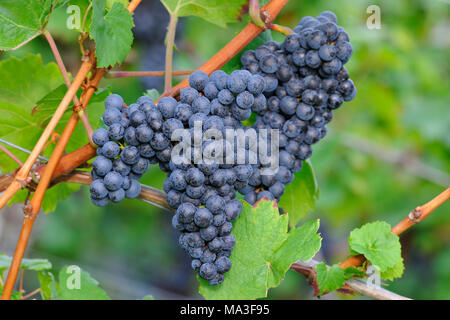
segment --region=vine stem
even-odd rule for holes
[[[43,33],[49,44],[52,52],[59,68],[66,84],[67,88],[69,88],[71,84],[67,71],[61,56],[54,40],[50,33],[46,29]],[[91,142],[92,136],[93,130],[90,124],[86,114],[82,111],[78,112],[78,114],[80,117],[87,133],[88,137]],[[80,105],[79,100],[76,93],[73,98],[74,105],[76,106]],[[87,12],[88,8],[86,11]]]
[[[10,299],[17,277],[20,267],[29,239],[34,223],[39,213],[44,196],[49,185],[67,144],[75,128],[79,118],[77,112],[74,110],[52,154],[39,182],[35,193],[25,213],[24,219],[19,238],[5,283],[1,299],[6,300]],[[44,133],[49,130],[48,135],[52,133],[65,110],[89,72],[94,66],[95,57],[93,51],[87,60],[83,62],[80,70],[52,118]],[[96,90],[100,81],[108,69],[95,69],[86,89],[81,96],[81,105],[83,111]],[[141,0],[133,0],[127,8],[131,14],[141,1]],[[3,195],[5,195],[11,187],[18,179],[16,174],[16,178]],[[25,176],[27,177],[36,158],[32,162]],[[49,127],[52,121],[56,122],[50,131]],[[55,116],[61,108],[61,114],[59,118]],[[47,137],[44,142],[40,149],[46,144]],[[38,143],[43,139],[43,133]],[[0,203],[0,209],[5,204]],[[18,175],[25,166],[25,165],[19,171]],[[33,151],[29,158],[33,157]],[[37,144],[33,150],[37,149]],[[22,182],[19,186],[23,186]],[[65,104],[64,108],[61,107]],[[19,190],[18,188],[14,193]]]
[[[106,76],[106,78],[112,78],[133,77],[156,77],[165,76],[167,71],[163,70],[161,71],[110,71]],[[176,71],[172,71],[172,76],[174,76],[189,75],[195,71],[196,70],[184,70],[178,71],[174,70]]]
[[[88,14],[90,10],[92,7],[92,3],[91,1],[86,9],[85,14],[84,14],[80,30],[83,32],[84,32],[85,28],[85,23],[87,19]]]
[[[441,193],[430,201],[423,205],[417,207],[409,213],[407,217],[400,222],[391,229],[391,232],[399,236],[411,227],[427,218],[433,211],[447,201],[450,197],[450,188],[448,188]],[[363,255],[356,255],[350,257],[338,265],[340,265],[343,269],[350,267],[358,267],[364,263],[366,259]]]
[[[262,32],[264,31],[264,28],[259,27],[251,21],[247,26],[226,45],[197,70],[201,70],[205,72],[209,75],[214,71],[222,67],[250,43],[255,38]],[[267,18],[265,23],[270,25],[288,1],[289,0],[271,0],[267,5],[261,8],[261,12]],[[181,88],[189,86],[188,79],[185,79],[170,90],[166,90],[162,96],[169,96],[173,95],[173,92],[178,92]]]
[[[0,150],[1,150],[12,159],[21,166],[23,166],[23,163],[11,152],[5,147],[4,146],[0,144]]]
[[[365,282],[359,279],[352,279],[346,281],[343,288],[349,290],[355,291],[361,294],[375,299],[382,300],[412,300],[410,299],[387,290],[381,287],[370,286]],[[316,276],[315,266],[320,263],[319,261],[312,259],[307,262],[299,261],[291,266],[291,269],[305,276],[306,277],[314,279]]]
[[[41,288],[37,288],[37,289],[22,297],[21,300],[25,300],[33,296],[41,291]]]
[[[287,36],[294,33],[294,32],[291,28],[284,26],[276,24],[272,24],[268,27],[272,30],[280,33],[286,36]]]
[[[253,23],[257,26],[261,28],[265,28],[265,24],[261,18],[260,11],[259,0],[249,0],[249,14],[251,18]]]
[[[175,14],[170,14],[170,19],[168,27],[166,40],[167,42],[166,48],[165,63],[165,91],[171,90],[172,84],[172,80],[173,58],[173,50],[176,31],[176,27],[178,19],[177,15]]]

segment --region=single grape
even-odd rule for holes
[[[202,91],[205,87],[205,86],[208,81],[208,76],[204,71],[198,70],[197,70],[190,75],[189,80],[189,85],[193,88],[199,91]]]
[[[211,108],[209,99],[204,96],[199,96],[193,101],[192,106],[193,113],[202,113],[206,115],[210,114]]]
[[[92,198],[92,195],[91,198],[91,202],[95,205],[101,207],[102,207],[106,206],[109,202],[109,198],[107,197],[100,199],[96,199]]]
[[[297,34],[296,33],[288,35],[283,43],[283,47],[286,51],[291,53],[293,52],[300,47],[300,36]]]
[[[101,128],[94,131],[92,137],[94,143],[100,147],[102,147],[105,143],[109,141],[109,134],[108,130]]]
[[[213,225],[209,225],[208,227],[200,229],[200,235],[204,241],[210,241],[213,239],[217,236],[218,232],[217,228]],[[196,221],[195,223],[198,225],[198,224]]]
[[[145,158],[141,157],[138,157],[138,159],[136,163],[131,166],[131,169],[133,173],[137,174],[141,174],[145,173],[148,169],[149,165],[149,160]]]
[[[261,59],[259,61],[259,66],[262,71],[266,73],[275,73],[277,70],[279,66],[278,67],[278,62],[276,56],[270,53],[261,57]]]
[[[187,170],[185,177],[187,183],[193,186],[199,186],[203,184],[205,180],[205,177],[203,173],[197,168],[189,168],[191,169]]]
[[[162,130],[165,136],[170,140],[175,130],[180,129],[184,129],[184,127],[183,123],[179,120],[175,118],[171,118],[171,119],[166,120],[163,125]]]
[[[219,236],[223,237],[231,234],[232,229],[232,225],[231,223],[227,221],[219,227],[218,228]]]
[[[219,91],[214,82],[210,81],[205,85],[204,92],[205,97],[211,100],[215,99],[217,96]]]
[[[324,61],[330,61],[336,56],[337,52],[336,46],[329,44],[324,44],[326,45],[322,45],[319,50],[319,57]]]
[[[134,146],[126,146],[122,151],[121,155],[121,159],[125,164],[132,165],[138,162],[139,158],[139,153],[138,149]]]
[[[139,146],[140,144],[141,143],[137,140],[136,133],[136,128],[129,126],[131,127],[126,128],[124,134],[124,138],[127,144],[133,146]]]
[[[196,212],[194,217],[194,221],[197,226],[201,228],[205,228],[209,226],[212,222],[213,216],[212,214],[207,208],[201,207],[202,208],[198,208]]]
[[[312,119],[315,113],[315,108],[310,105],[302,102],[297,105],[296,114],[299,119],[305,121]]]
[[[141,143],[148,143],[153,137],[154,133],[152,129],[146,124],[142,124],[138,126],[135,131],[136,139]]]
[[[231,74],[227,79],[227,88],[232,92],[237,94],[243,92],[246,88],[246,83],[242,75],[238,74]],[[220,100],[220,92],[219,94],[219,102]]]
[[[172,118],[174,115],[177,102],[174,98],[170,97],[164,97],[159,100],[157,107],[161,114],[164,118]]]
[[[187,87],[183,89],[180,94],[180,100],[182,103],[190,105],[199,95],[198,91],[195,89],[191,87]]]
[[[180,222],[186,224],[186,223],[190,223],[194,221],[194,216],[197,209],[192,203],[185,202],[187,203],[182,203],[177,209],[176,214],[178,215]]]
[[[125,177],[126,176],[130,173],[131,169],[130,166],[125,163],[119,158],[117,159],[115,159],[112,164],[112,169],[120,174]]]
[[[123,181],[123,176],[117,172],[113,171],[112,171],[108,173],[107,173],[104,178],[104,184],[106,188],[110,191],[115,191],[122,187]]]
[[[170,140],[161,132],[158,132],[154,133],[153,137],[150,141],[150,145],[154,150],[159,151],[166,149],[169,145],[170,144]]]
[[[92,165],[93,165],[93,169],[97,175],[104,177],[112,168],[112,164],[111,160],[103,156],[99,156],[95,158]]]
[[[129,199],[133,199],[138,197],[140,195],[141,191],[141,186],[139,182],[137,180],[131,179],[130,186],[126,191],[125,193],[125,197]]]
[[[215,252],[216,253],[220,251],[223,247],[223,240],[219,237],[217,237],[213,239],[208,243],[208,248],[211,252]]]
[[[120,111],[118,109],[114,108],[109,108],[104,111],[102,118],[104,123],[108,126],[112,125],[114,123],[118,123],[121,121],[122,115]]]
[[[212,72],[209,79],[210,79],[210,81],[214,82],[218,90],[221,90],[226,88],[226,85],[228,74],[227,74],[222,70],[217,70],[213,72]]]
[[[123,99],[120,95],[116,94],[112,94],[108,96],[105,101],[105,106],[107,109],[110,108],[114,108],[119,110],[119,112],[121,108],[124,103]]]
[[[109,138],[112,140],[121,140],[123,137],[125,129],[120,123],[113,123],[109,128],[108,132],[109,134]]]
[[[156,131],[160,130],[161,126],[162,128],[163,120],[161,112],[158,109],[154,108],[153,109],[149,111],[146,113],[147,121],[151,128]]]
[[[185,172],[177,169],[170,174],[169,179],[171,183],[171,185],[175,190],[182,191],[186,188],[187,185],[185,177]]]
[[[122,201],[125,197],[125,193],[124,189],[120,188],[118,190],[112,191],[109,192],[109,198],[112,202],[117,203]]]
[[[199,270],[199,273],[202,278],[207,280],[211,280],[215,277],[217,273],[217,269],[215,265],[212,263],[206,263],[202,264]]]
[[[99,179],[94,181],[90,184],[90,189],[91,197],[94,199],[101,199],[105,198],[108,194],[108,191],[104,184],[103,180]]]
[[[262,76],[258,75],[252,75],[249,79],[247,86],[249,92],[256,95],[260,94],[263,92],[265,84],[264,83],[264,79]]]
[[[305,62],[308,67],[316,69],[317,68],[322,64],[321,57],[320,59],[319,52],[316,50],[309,50],[305,57]]]
[[[221,273],[225,273],[229,271],[231,269],[232,265],[232,264],[229,258],[225,257],[220,257],[215,261],[215,265],[217,269],[217,272]]]

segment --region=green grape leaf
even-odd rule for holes
[[[389,268],[385,271],[381,272],[380,276],[381,276],[382,279],[393,281],[396,278],[400,278],[403,274],[404,270],[405,266],[404,268],[403,258],[400,258],[400,259],[394,266]]]
[[[380,221],[364,224],[361,228],[356,228],[350,233],[349,242],[350,250],[352,254],[363,254],[368,259],[370,263],[378,267],[382,273],[393,267],[401,260],[401,247],[399,237],[391,232],[391,227],[388,223]]]
[[[319,189],[312,165],[309,160],[303,161],[303,166],[301,170],[296,173],[293,182],[285,187],[285,192],[280,200],[279,205],[284,211],[289,213],[289,225],[293,227],[307,214],[308,210],[313,210],[319,193]]]
[[[42,299],[45,300],[52,300],[55,296],[56,298],[56,285],[54,277],[52,273],[47,271],[42,271],[38,272],[38,277],[41,291],[40,291]]]
[[[22,259],[21,265],[20,268],[26,270],[40,271],[47,270],[52,268],[52,265],[48,260],[44,259]],[[9,269],[10,266],[13,258],[5,254],[0,254],[0,272],[5,271],[3,270]]]
[[[237,21],[238,16],[240,15],[240,11],[243,5],[246,4],[246,0],[230,0],[226,1],[222,0],[161,0],[161,1],[171,15],[180,17],[183,16],[196,16],[214,24],[224,27],[229,23]]]
[[[211,286],[205,280],[200,279],[199,291],[206,299],[253,299],[266,297],[269,288],[278,286],[291,264],[299,260],[310,260],[320,248],[321,238],[317,231],[319,227],[319,220],[314,220],[306,223],[295,229],[288,230],[288,216],[279,214],[278,209],[272,201],[261,200],[255,207],[243,202],[243,209],[239,218],[234,222],[233,233],[236,239],[236,243],[230,258],[233,265],[230,271],[226,273],[224,282],[216,286]]]
[[[328,268],[325,263],[322,262],[316,265],[317,278],[316,276],[319,291],[319,296],[326,292],[331,292],[336,290],[340,288],[344,285],[346,279],[344,270],[340,266],[336,264]]]
[[[48,19],[53,7],[53,0],[4,0],[0,2],[0,50],[14,50],[33,39],[42,33],[48,21]]]
[[[222,67],[222,70],[229,74],[234,70],[238,70],[242,68],[241,60],[240,60],[243,53],[248,50],[253,50],[264,44],[267,40],[267,36],[265,32],[259,35],[252,41],[242,50],[227,63]]]
[[[76,266],[66,266],[59,272],[59,282],[56,299],[59,300],[111,300],[104,290],[99,287],[98,281],[94,279],[85,271]]]
[[[132,17],[126,8],[120,2],[114,2],[110,10],[106,12],[106,0],[98,0],[93,2],[93,9],[92,22],[90,26],[90,37],[96,42],[96,55],[99,67],[106,67],[120,63],[124,60],[130,51],[133,40],[133,35],[131,30],[134,25]]]

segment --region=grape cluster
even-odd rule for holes
[[[248,149],[236,150],[237,143],[227,149],[226,144],[230,142],[225,139],[227,130],[244,129],[241,121],[246,120],[250,117],[252,108],[263,108],[267,101],[262,93],[265,86],[263,76],[252,74],[245,70],[236,70],[229,75],[219,69],[213,72],[210,77],[203,71],[196,71],[189,78],[190,87],[183,89],[180,94],[180,101],[170,98],[162,98],[157,107],[165,116],[163,131],[169,136],[177,129],[184,128],[190,133],[187,144],[191,150],[191,159],[186,158],[176,164],[173,158],[166,163],[160,163],[161,168],[168,172],[164,187],[169,205],[177,210],[172,220],[173,227],[181,232],[179,239],[180,246],[188,252],[192,259],[192,268],[213,285],[222,283],[224,275],[231,267],[230,255],[235,243],[231,222],[238,217],[242,209],[242,203],[235,198],[236,192],[249,183],[254,167],[248,163],[238,164],[233,160],[238,151],[248,155]],[[209,130],[215,129],[222,135],[213,139],[202,139],[199,144],[195,142],[195,124],[201,124],[201,134],[206,136]],[[221,156],[213,152],[214,159],[208,159],[206,150],[210,147],[214,151],[221,152]],[[225,159],[230,153],[234,157],[230,164]],[[195,156],[204,155],[200,161],[195,161]]]
[[[305,16],[281,45],[271,40],[254,50],[245,51],[241,57],[243,68],[228,74],[220,70],[214,71],[209,77],[204,71],[195,71],[189,78],[189,86],[180,92],[179,101],[171,97],[164,97],[155,105],[149,97],[143,96],[127,107],[120,96],[113,94],[106,99],[103,121],[107,128],[95,130],[92,140],[98,145],[97,156],[93,163],[91,193],[93,203],[100,206],[106,205],[109,201],[118,202],[125,198],[136,198],[140,192],[138,180],[151,164],[158,164],[167,174],[163,187],[167,195],[167,204],[175,210],[172,221],[173,227],[180,232],[179,245],[191,256],[191,267],[212,285],[220,284],[231,267],[230,255],[236,241],[232,233],[232,222],[239,216],[243,205],[236,197],[236,192],[240,192],[248,203],[253,204],[262,198],[280,200],[286,185],[293,181],[295,172],[301,170],[303,161],[312,155],[312,145],[327,135],[326,124],[332,120],[334,110],[355,97],[356,89],[344,65],[353,54],[348,35],[337,23],[337,17],[331,12],[325,11],[315,18]],[[265,169],[269,166],[262,159],[259,148],[260,136],[272,129],[278,130],[278,169],[268,175]],[[254,131],[256,140],[246,139],[250,129]],[[243,120],[254,123],[251,127],[244,127]],[[258,140],[258,153],[251,149]]]
[[[95,130],[92,137],[93,141],[97,146],[97,156],[93,162],[91,174],[93,181],[90,186],[91,200],[96,206],[105,206],[109,201],[119,202],[126,198],[132,199],[138,197],[141,191],[141,187],[138,180],[148,169],[150,164],[158,163],[158,158],[165,156],[170,141],[161,134],[162,122],[162,117],[150,97],[143,96],[138,99],[137,103],[126,106],[122,98],[116,94],[111,94],[105,101],[106,110],[103,114],[102,119],[106,127]]]
[[[356,96],[356,89],[344,65],[350,59],[352,52],[349,36],[342,27],[338,26],[335,14],[329,11],[325,11],[315,18],[308,16],[301,19],[293,34],[289,35],[282,44],[270,41],[254,50],[249,50],[243,53],[241,60],[244,69],[263,77],[265,81],[264,94],[268,102],[263,108],[253,107],[253,111],[257,114],[253,127],[257,129],[279,129],[279,169],[276,174],[263,176],[249,188],[245,188],[245,200],[251,204],[263,197],[280,200],[286,185],[292,182],[294,173],[302,169],[302,161],[312,156],[312,145],[322,139],[327,133],[326,124],[332,120],[334,110],[340,107],[344,101],[351,101]]]

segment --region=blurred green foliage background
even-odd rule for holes
[[[322,10],[333,10],[351,38],[354,54],[347,67],[358,89],[358,96],[336,112],[327,137],[316,146],[311,160],[319,183],[320,195],[315,208],[305,219],[320,218],[323,246],[320,257],[330,264],[342,261],[348,254],[346,243],[349,232],[364,223],[382,219],[394,225],[417,206],[431,199],[449,185],[450,153],[449,71],[450,35],[449,2],[436,0],[399,0],[395,1],[331,0],[307,1],[291,0],[277,19],[275,23],[294,27],[303,15],[317,16]],[[77,264],[92,274],[113,298],[137,299],[151,293],[156,299],[175,298],[199,298],[196,280],[185,255],[177,245],[177,233],[171,229],[170,214],[137,200],[128,200],[102,208],[95,207],[90,203],[87,186],[59,204],[55,212],[39,217],[32,246],[28,252],[28,257],[49,258],[57,269],[66,264]],[[437,210],[425,221],[401,237],[406,269],[403,278],[387,284],[391,291],[417,299],[450,299],[450,206],[446,204]],[[248,21],[245,15],[242,21],[223,29],[197,18],[181,19],[176,43],[179,50],[175,55],[175,70],[196,69],[231,39]],[[76,32],[65,29],[66,12],[63,6],[51,17],[49,30],[54,36],[70,71],[74,73],[80,64]],[[166,26],[160,22],[158,31],[162,37],[138,37],[128,58],[119,70],[140,70],[155,54],[164,55],[164,51],[150,52],[156,40],[161,47]],[[269,297],[275,299],[310,299],[312,290],[303,277],[290,270],[281,286],[269,291]],[[101,84],[122,95],[127,103],[132,103],[148,88],[139,78],[104,79]],[[0,56],[4,60],[10,55],[21,57],[28,53],[41,53],[45,63],[54,61],[45,39],[37,38],[20,50]],[[378,5],[381,10],[381,29],[369,30],[365,23],[369,15],[366,10],[369,5]],[[143,179],[143,183],[161,188],[164,175],[158,168],[152,168]],[[152,0],[144,0],[142,10],[147,10],[148,19],[162,14]],[[2,251],[12,253],[14,247],[0,247]],[[273,33],[273,39],[282,40],[283,36]],[[330,298],[350,298],[331,294]],[[33,279],[28,279],[27,286],[33,286]]]

